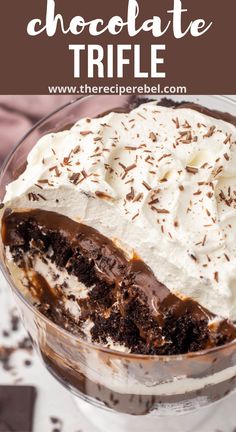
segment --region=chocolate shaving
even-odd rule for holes
[[[71,164],[70,161],[71,154],[68,156],[63,158],[63,164],[66,165],[70,165]]]
[[[214,132],[215,132],[216,126],[211,126],[208,131],[205,135],[203,135],[204,138],[208,138],[212,136],[213,136]]]
[[[57,165],[54,166],[50,168],[49,167],[49,171],[51,171],[55,170],[55,173],[58,178],[61,174],[61,172],[59,170]]]
[[[208,198],[212,198],[213,194],[212,192],[208,192],[207,195]]]
[[[138,112],[137,115],[139,115],[139,117],[140,117],[145,120],[146,120],[146,117],[142,115],[142,114]]]
[[[126,166],[120,162],[117,164],[119,165],[124,169],[122,170],[126,171]]]
[[[183,128],[189,129],[190,127],[191,129],[191,126],[186,119],[184,125],[183,123]]]
[[[149,184],[144,181],[143,180],[142,185],[149,191],[152,189],[149,185]]]
[[[79,181],[80,177],[81,174],[79,173],[75,173],[71,175],[70,180],[73,184],[77,185]]]
[[[139,193],[134,197],[133,202],[138,202],[142,200],[143,198],[143,193]]]
[[[149,202],[147,203],[150,205],[151,205],[155,204],[159,202],[159,200],[160,199],[157,198],[153,199]]]
[[[198,173],[199,169],[198,171],[198,168],[189,166],[186,166],[186,171],[192,174],[194,174]]]
[[[39,199],[37,195],[38,194],[36,194],[32,192],[30,192],[29,194],[28,192],[28,197],[29,201],[39,201]]]
[[[135,163],[131,165],[127,167],[126,167],[125,171],[128,172],[134,169],[134,167],[135,169],[137,165]]]
[[[80,131],[80,135],[85,136],[86,136],[93,133],[93,132],[88,130],[86,131]]]
[[[224,253],[224,255],[227,261],[228,261],[229,263],[230,259],[226,253]]]
[[[214,175],[214,177],[215,177],[222,172],[223,168],[223,166],[220,166],[216,171]]]
[[[48,184],[48,179],[41,179],[43,180],[38,180],[38,183],[44,184]]]
[[[156,142],[157,141],[157,137],[155,133],[154,132],[150,132],[149,137],[152,141],[152,142]]]
[[[139,212],[135,214],[132,218],[132,220],[133,220],[139,216]]]
[[[46,198],[42,195],[39,193],[37,194],[38,196],[39,197],[45,201],[46,201]]]
[[[224,144],[226,144],[231,141],[232,134],[231,136],[231,134],[227,136],[224,142]]]
[[[175,118],[177,119],[172,119],[173,123],[175,124],[177,129],[179,129],[180,125],[178,117]]]
[[[137,147],[127,146],[123,148],[126,150],[131,150],[129,151],[137,150]]]
[[[81,151],[80,150],[80,148],[81,150],[80,145],[78,145],[73,149],[73,153],[76,154]]]
[[[153,211],[154,209],[157,213],[162,214],[169,214],[170,213],[167,209],[163,209],[157,208],[153,206],[151,207]]]
[[[113,199],[113,197],[104,192],[100,191],[96,191],[95,194],[97,196],[102,199],[114,200]]]
[[[129,201],[132,201],[133,200],[135,196],[134,191],[134,189],[131,185],[131,191],[126,195],[126,199]]]
[[[171,155],[171,154],[165,154],[161,156],[158,160],[159,163],[162,159],[172,156]]]
[[[84,178],[87,178],[88,176],[88,175],[85,170],[82,170],[81,172]]]
[[[226,199],[224,192],[221,190],[220,194],[219,192],[219,196],[224,202]]]

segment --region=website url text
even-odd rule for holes
[[[112,94],[116,95],[131,94],[143,94],[148,95],[155,94],[187,94],[187,86],[163,86],[159,84],[155,86],[149,86],[145,84],[141,86],[124,86],[117,84],[108,86],[104,85],[99,86],[93,85],[83,84],[85,85],[73,86],[48,86],[48,90],[49,94],[78,94],[82,95],[103,94]]]

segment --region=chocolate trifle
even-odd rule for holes
[[[181,355],[221,346],[236,339],[236,248],[235,244],[236,216],[236,119],[229,115],[209,110],[193,104],[136,100],[127,112],[111,112],[97,118],[84,118],[69,129],[42,137],[35,145],[28,156],[26,169],[16,180],[8,184],[2,210],[2,238],[6,263],[12,278],[19,289],[44,316],[80,339],[118,353],[146,355]],[[157,401],[148,388],[147,410],[152,409],[149,396],[154,397],[153,406]],[[115,404],[104,396],[96,396],[114,408]],[[119,400],[122,392],[107,383]],[[72,370],[66,379],[74,386]],[[147,396],[143,387],[140,394]],[[138,410],[131,413],[144,413]]]

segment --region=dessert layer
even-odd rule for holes
[[[217,346],[233,340],[236,336],[236,327],[226,319],[220,319],[191,299],[177,297],[164,285],[158,281],[150,268],[137,256],[129,257],[112,241],[91,227],[74,221],[60,214],[43,210],[15,211],[6,210],[2,222],[2,236],[5,247],[8,248],[7,256],[14,261],[16,265],[22,269],[22,281],[31,293],[39,310],[56,323],[75,334],[84,335],[87,339],[106,345],[111,341],[115,348],[123,347],[134,353],[153,354],[178,354]],[[78,279],[74,292],[72,280],[68,283],[65,278],[72,278]]]
[[[191,409],[196,409],[207,404],[212,403],[227,395],[234,390],[236,382],[235,369],[231,371],[228,369],[216,375],[203,379],[190,380],[183,378],[174,383],[160,384],[157,386],[145,386],[145,383],[140,385],[136,384],[134,393],[128,393],[127,386],[119,386],[118,379],[111,389],[112,377],[106,380],[105,386],[98,383],[94,379],[90,380],[87,376],[77,372],[73,368],[58,364],[52,354],[51,358],[42,352],[43,358],[52,374],[65,382],[74,388],[80,391],[82,395],[86,395],[103,403],[108,407],[116,411],[134,415],[143,415],[156,410],[165,414],[170,410],[172,404],[178,404],[183,409],[187,407]],[[228,373],[231,378],[226,378]],[[142,391],[144,386],[146,392]]]
[[[227,318],[236,319],[236,248],[234,239],[236,228],[236,130],[234,117],[190,104],[177,106],[165,100],[165,106],[159,106],[154,102],[142,104],[128,113],[112,113],[97,119],[82,119],[69,130],[41,138],[30,153],[26,170],[16,181],[8,185],[4,202],[8,208],[36,208],[56,212],[95,228],[104,235],[115,240],[127,255],[132,256],[134,250],[152,270],[156,278],[174,294],[178,293],[190,297],[216,314]]]

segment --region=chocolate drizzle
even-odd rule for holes
[[[6,210],[3,217],[2,234],[4,245],[9,247],[17,266],[24,268],[37,297],[39,310],[59,325],[76,334],[80,334],[87,319],[93,322],[91,333],[93,341],[106,344],[109,336],[113,341],[126,346],[134,353],[155,354],[178,354],[217,346],[233,340],[236,336],[236,330],[233,324],[227,320],[213,320],[216,316],[191,299],[187,298],[182,299],[171,293],[168,288],[158,281],[151,270],[143,261],[136,257],[129,260],[122,251],[110,240],[91,227],[76,222],[65,216],[52,212],[37,210],[13,212]],[[77,299],[81,310],[79,322],[65,310],[63,299],[64,292],[62,287],[56,291],[51,288],[43,276],[33,271],[33,261],[36,254],[46,257],[60,269],[66,269],[68,273],[73,275],[89,289],[86,299]],[[28,273],[29,262],[26,271],[25,256],[31,254],[32,267]],[[214,321],[214,326],[208,323]],[[48,254],[49,248],[53,253]]]

